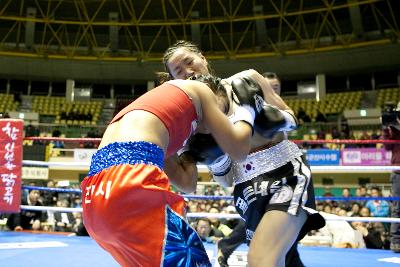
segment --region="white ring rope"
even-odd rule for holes
[[[333,172],[354,171],[387,171],[400,170],[400,166],[395,166],[389,165],[391,166],[311,166],[311,171],[328,171]],[[52,167],[56,166],[63,167],[67,166],[70,167],[89,167],[91,162],[49,162],[29,160],[23,160],[23,165],[40,166],[45,166]],[[197,165],[199,170],[208,170],[208,168],[204,165]]]
[[[394,218],[386,217],[388,218],[380,217],[352,217],[338,216],[332,217],[323,217],[328,221],[347,221],[352,222],[350,221],[365,222],[377,222],[396,223],[400,223],[400,218]],[[196,212],[194,213],[187,213],[187,218],[195,218],[204,217],[208,218],[229,219],[241,219],[239,214],[215,213]],[[35,206],[21,205],[21,209],[25,210],[42,211],[51,210],[49,211],[70,212],[82,212],[82,208],[66,208],[62,207],[40,206]]]
[[[22,161],[23,165],[40,166],[45,166],[50,167],[57,166],[63,167],[61,166],[78,167],[88,167],[90,166],[90,162],[49,162],[40,161],[28,160],[24,160]]]

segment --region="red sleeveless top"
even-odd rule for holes
[[[166,154],[168,156],[175,154],[178,150],[182,148],[187,140],[195,130],[197,126],[197,115],[195,107],[187,94],[177,86],[167,83],[166,82],[141,96],[123,109],[113,118],[110,124],[116,122],[129,112],[135,110],[143,110],[151,113],[158,117],[164,124],[168,130],[169,134],[169,143]]]

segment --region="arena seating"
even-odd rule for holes
[[[308,116],[309,115],[311,119],[315,119],[317,115],[318,110],[327,115],[331,115],[338,114],[342,112],[346,109],[355,109],[360,107],[362,96],[362,91],[355,91],[353,92],[349,92],[331,93],[326,95],[326,98],[318,102],[314,99],[308,98],[297,99],[291,98],[284,98],[285,101],[294,111],[296,114],[302,107]]]
[[[57,97],[39,96],[35,96],[32,103],[32,110],[41,114],[42,115],[55,116],[55,124],[80,125],[96,125],[100,117],[101,112],[103,104],[102,101],[81,101],[67,102],[65,97]]]
[[[378,95],[377,99],[376,106],[377,107],[383,108],[386,102],[391,102],[395,104],[398,104],[396,103],[400,102],[400,89],[398,88],[391,88],[387,89],[382,89],[378,91]]]
[[[0,113],[8,112],[17,110],[19,106],[19,103],[16,101],[14,101],[14,96],[11,94],[0,94]]]

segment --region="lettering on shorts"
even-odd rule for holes
[[[105,182],[100,182],[99,186],[93,185],[86,187],[86,190],[84,202],[86,204],[90,204],[91,202],[92,197],[96,197],[100,195],[107,199],[109,198],[111,189],[112,181],[108,181],[106,184],[105,189],[103,189],[104,183]]]
[[[247,229],[246,230],[246,239],[249,241],[251,241],[254,235],[254,231]]]
[[[283,203],[287,202],[291,200],[293,196],[293,191],[291,187],[287,185],[283,185],[278,191],[277,190],[270,200],[270,204],[276,204]]]
[[[284,185],[287,183],[287,179],[285,178],[280,179],[282,180],[277,180],[272,182],[270,181],[261,181],[261,183],[255,182],[253,186],[254,187],[254,191],[256,195],[266,196],[267,195],[273,194],[278,190]]]
[[[245,187],[242,192],[243,198],[239,197],[237,199],[235,205],[237,207],[241,210],[243,215],[247,210],[249,205],[256,200],[257,195],[262,196],[273,195],[272,199],[275,197],[275,200],[278,201],[286,198],[289,194],[285,194],[287,190],[282,191],[282,196],[279,197],[280,193],[279,192],[287,183],[287,178],[283,178],[272,182],[270,181],[261,181],[260,183],[256,182],[252,185]],[[291,191],[290,198],[294,192]],[[275,193],[279,194],[276,197],[275,196],[276,194]]]

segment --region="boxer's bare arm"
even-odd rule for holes
[[[246,157],[250,150],[250,142],[252,134],[252,126],[253,122],[249,122],[244,120],[239,121],[233,125],[227,118],[225,114],[219,109],[215,96],[210,89],[206,90],[207,87],[203,88],[198,87],[197,91],[201,104],[203,117],[202,120],[203,125],[209,130],[222,150],[230,155],[234,160],[240,160]],[[244,110],[240,110],[245,117],[251,116],[249,111]],[[252,114],[253,118],[254,121],[254,114]],[[206,85],[200,85],[204,87]]]
[[[171,183],[181,191],[185,193],[191,193],[196,190],[198,174],[196,163],[191,158],[187,157],[183,153],[180,157],[177,154],[173,156],[166,159],[164,163],[164,170],[168,177]]]

